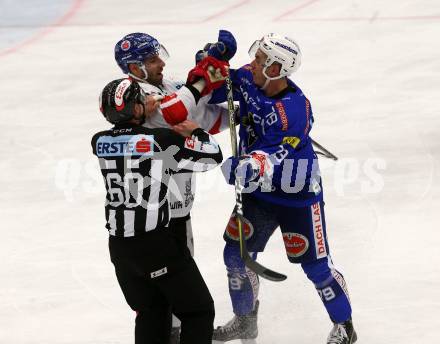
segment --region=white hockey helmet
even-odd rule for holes
[[[264,63],[263,74],[267,79],[272,80],[278,79],[290,75],[298,69],[301,63],[301,52],[299,47],[295,41],[288,37],[273,33],[269,33],[253,43],[249,50],[249,54],[253,59],[257,50],[259,49],[268,56]],[[268,77],[266,73],[267,68],[275,62],[279,63],[281,66],[280,75],[275,77]]]

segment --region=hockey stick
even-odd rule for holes
[[[322,152],[318,151],[315,153],[320,154],[327,158],[334,160],[338,160],[338,157],[337,157],[321,145],[317,142],[315,140],[311,139],[312,145],[321,150],[321,151]]]
[[[246,266],[247,267],[258,275],[266,279],[273,281],[281,281],[286,280],[287,276],[274,271],[267,268],[252,259],[247,249],[243,231],[243,226],[244,220],[243,212],[242,195],[243,187],[236,177],[235,186],[235,192],[236,204],[235,211],[237,215],[238,229],[239,235],[240,255]],[[226,79],[227,102],[228,106],[229,122],[232,152],[235,157],[238,157],[238,149],[235,118],[235,110],[233,100],[232,82],[229,75]]]

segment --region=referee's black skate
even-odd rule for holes
[[[357,335],[353,327],[351,318],[343,323],[335,323],[333,328],[330,333],[327,339],[327,344],[350,344],[355,343],[357,339]]]
[[[259,301],[257,300],[253,311],[249,315],[239,316],[235,315],[228,323],[223,326],[219,326],[214,330],[212,339],[218,341],[224,342],[237,339],[253,339],[257,337],[258,333],[257,320]]]
[[[168,344],[179,344],[180,342],[180,330],[181,330],[180,326],[176,327],[172,327],[170,335],[170,340]]]

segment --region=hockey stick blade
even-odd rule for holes
[[[242,258],[244,262],[247,267],[258,275],[266,279],[277,282],[283,281],[287,279],[287,276],[283,274],[276,272],[265,267],[260,264],[252,259],[249,254],[244,254],[244,257]]]
[[[338,160],[338,157],[336,156],[316,141],[312,139],[311,138],[312,145],[321,150],[321,153],[320,151],[316,151],[317,154],[320,154],[327,158],[334,160]]]
[[[267,268],[256,261],[252,259],[247,248],[246,242],[244,239],[243,226],[242,224],[249,221],[243,216],[241,206],[241,197],[237,199],[236,206],[234,210],[236,214],[237,218],[238,227],[240,242],[240,255],[246,267],[247,267],[261,277],[275,282],[279,282],[283,281],[288,278],[286,275],[279,273]]]

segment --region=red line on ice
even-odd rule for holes
[[[136,23],[136,25],[194,25],[202,23],[205,23],[216,18],[218,18],[232,10],[247,4],[251,0],[241,0],[241,1],[226,8],[205,18],[200,20],[180,21],[172,21],[166,20],[152,21],[141,23]]]
[[[86,0],[75,0],[72,5],[72,6],[62,17],[57,20],[52,24],[47,26],[43,29],[30,38],[12,47],[6,49],[0,52],[0,57],[8,55],[14,53],[23,48],[34,43],[53,31],[58,27],[65,25],[76,13]]]
[[[276,21],[281,19],[282,18],[297,12],[311,5],[316,2],[321,1],[319,0],[310,0],[306,2],[289,10],[274,18],[273,21]]]
[[[334,21],[372,21],[370,22],[377,21],[389,21],[396,20],[394,21],[402,20],[400,21],[421,20],[427,21],[432,20],[440,20],[440,15],[434,15],[430,16],[407,16],[385,17],[376,16],[366,17],[336,17],[330,18],[332,17],[324,18],[315,17],[305,18],[299,18],[285,19],[281,21],[320,21],[324,22],[325,21],[329,22]]]
[[[229,11],[242,6],[249,2],[251,0],[243,0],[238,3],[230,6],[223,10],[208,17],[202,20],[202,22],[206,22],[219,17],[223,15]]]
[[[218,18],[232,10],[242,6],[250,2],[252,0],[243,0],[226,8],[203,19],[199,20],[172,21],[168,20],[143,22],[135,23],[132,22],[128,25],[137,25],[135,26],[144,25],[195,25],[213,20],[213,19]]]

